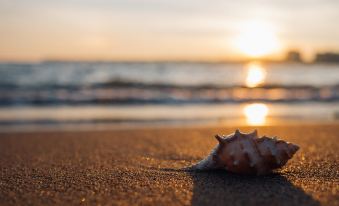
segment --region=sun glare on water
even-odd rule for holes
[[[266,121],[266,117],[267,117],[269,111],[268,107],[264,104],[260,103],[254,103],[252,104],[246,105],[243,110],[246,120],[249,125],[264,125]]]
[[[264,83],[266,76],[266,72],[265,68],[260,65],[261,64],[255,63],[251,63],[247,65],[246,66],[247,72],[246,79],[245,84],[246,82],[246,86],[251,87],[255,87],[263,83]]]
[[[242,53],[248,56],[255,58],[264,56],[275,52],[280,49],[280,44],[278,39],[272,27],[268,24],[263,22],[257,21],[253,21],[246,23],[241,26],[239,31],[239,35],[235,38],[234,42],[234,46]]]

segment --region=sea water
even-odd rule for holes
[[[319,120],[334,121],[338,118],[339,106],[339,64],[267,63],[254,62],[244,63],[209,63],[187,62],[43,62],[39,63],[0,63],[0,126],[14,126],[32,124],[44,125],[67,124],[88,124],[107,123],[116,125],[127,124],[131,125],[147,123],[151,125],[159,123],[163,124],[176,123],[235,122],[239,123],[239,119],[246,118],[245,108],[250,105],[259,104],[266,106],[267,117],[289,120]]]

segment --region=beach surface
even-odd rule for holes
[[[273,174],[265,176],[240,176],[222,171],[200,172],[184,172],[179,169],[188,166],[198,161],[207,155],[217,142],[213,136],[217,134],[226,134],[234,132],[237,127],[220,127],[133,129],[128,130],[63,132],[59,131],[50,132],[0,133],[0,205],[76,205],[80,204],[93,205],[251,205],[339,205],[339,124],[310,125],[274,126],[258,127],[259,135],[277,136],[288,141],[298,144],[301,148],[294,157],[283,169]],[[253,127],[240,127],[242,132],[251,132]]]

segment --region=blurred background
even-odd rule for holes
[[[217,124],[234,125],[265,125],[300,122],[335,122],[339,117],[339,28],[337,24],[339,17],[339,0],[306,0],[214,1],[186,0],[178,2],[167,0],[61,0],[57,1],[35,0],[0,0],[0,131],[54,128],[95,128],[104,127],[115,128],[140,126],[195,125]]]

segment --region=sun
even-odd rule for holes
[[[280,49],[280,44],[276,34],[271,26],[267,23],[260,21],[253,21],[242,24],[239,29],[239,33],[234,40],[234,45],[237,50],[246,55],[255,58],[264,56],[276,52]]]

